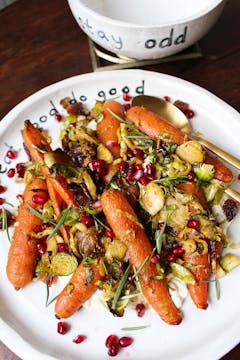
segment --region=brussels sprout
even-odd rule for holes
[[[106,148],[103,144],[99,144],[97,148],[97,158],[103,160],[108,164],[111,164],[113,161],[113,156],[107,147]]]
[[[77,268],[78,267],[78,263],[76,257],[67,253],[63,252],[58,252],[52,259],[50,267],[51,272],[53,276],[65,276],[69,275],[74,272]]]
[[[227,272],[229,272],[235,268],[236,266],[240,265],[240,257],[236,255],[231,253],[226,253],[220,260],[220,264],[223,269]]]
[[[171,262],[170,265],[171,270],[174,276],[175,276],[182,280],[187,284],[195,285],[195,279],[192,273],[187,269],[183,266],[173,262]]]
[[[213,165],[202,163],[204,164],[202,164],[198,166],[193,169],[199,181],[207,182],[213,179],[215,170]]]
[[[107,244],[106,255],[107,258],[114,258],[120,261],[123,261],[125,257],[127,250],[127,248],[123,242],[119,240],[115,239],[111,242],[112,243]]]
[[[204,156],[204,154],[201,146],[199,142],[195,141],[188,141],[177,147],[176,152],[176,153],[181,159],[186,161],[190,163],[190,164],[194,164],[196,162],[203,162]]]
[[[155,215],[163,208],[165,200],[165,196],[161,186],[155,183],[151,182],[145,186],[141,186],[140,189],[140,198],[139,200],[141,205],[149,214],[153,216]]]

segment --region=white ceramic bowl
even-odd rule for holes
[[[165,57],[179,52],[193,44],[205,35],[213,25],[221,14],[226,0],[145,0],[68,0],[69,5],[74,16],[80,27],[92,40],[104,48],[119,55],[137,59],[153,59]]]

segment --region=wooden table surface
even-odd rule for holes
[[[35,0],[19,0],[0,12],[0,119],[20,101],[42,88],[55,82],[71,76],[92,71],[87,38],[74,21],[66,0],[53,0],[49,1]],[[214,27],[200,42],[203,58],[148,66],[144,69],[173,75],[195,83],[209,90],[239,111],[240,107],[240,77],[239,73],[240,57],[240,33],[239,29],[240,9],[240,0],[229,0],[220,19]],[[0,341],[0,359],[16,360],[20,359],[4,345]],[[240,344],[234,349],[221,360],[240,360]]]

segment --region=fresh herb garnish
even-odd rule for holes
[[[120,329],[123,331],[131,331],[140,330],[151,326],[149,325],[144,325],[140,326],[132,327],[126,327]]]
[[[142,294],[139,292],[138,293],[128,294],[130,295],[125,295],[119,298],[119,300],[125,300],[133,298]]]
[[[58,222],[53,230],[49,235],[47,239],[48,240],[49,240],[58,232],[60,227],[64,224],[64,222],[68,215],[70,211],[71,207],[69,205],[62,213],[62,214]]]
[[[58,225],[56,223],[52,221],[48,218],[44,216],[30,205],[31,204],[27,203],[27,206],[32,213],[37,217],[44,221],[45,222],[52,224],[54,226]]]
[[[124,274],[119,283],[113,299],[111,309],[114,310],[116,309],[116,306],[119,298],[121,294],[123,288],[128,278],[130,271],[131,267],[130,263],[124,273]]]
[[[3,206],[2,209],[2,214],[1,212],[2,220],[2,229],[4,232],[5,230],[8,238],[8,241],[11,242],[11,239],[9,233],[8,225],[7,212],[5,208]]]
[[[86,280],[84,284],[85,285],[87,285],[91,283],[93,278],[93,270],[91,269],[89,269]]]
[[[49,292],[50,294],[49,290],[49,286],[47,282],[46,284],[46,289],[47,293],[46,298],[45,307],[47,307],[56,300],[59,295],[57,295],[52,299],[49,301],[48,302],[49,298]]]
[[[134,124],[128,121],[123,119],[115,113],[109,108],[107,108],[107,111],[116,119],[120,122],[128,125],[132,125]]]
[[[186,176],[174,176],[170,177],[166,177],[152,181],[155,183],[167,185],[171,185],[169,184],[174,183],[187,182],[188,181],[188,177]]]

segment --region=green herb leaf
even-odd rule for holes
[[[28,203],[27,202],[27,206],[32,213],[37,217],[44,221],[45,222],[52,224],[54,226],[58,225],[57,224],[53,222],[46,217],[44,216],[35,209]]]
[[[123,331],[131,331],[140,330],[151,326],[149,325],[144,325],[140,326],[132,327],[126,327],[120,329]]]
[[[109,108],[107,108],[107,111],[116,119],[120,122],[128,125],[133,125],[133,123],[123,119],[120,117]]]
[[[53,230],[49,235],[47,239],[48,240],[49,240],[58,232],[60,227],[64,224],[64,222],[68,215],[70,211],[71,207],[69,205],[62,213],[62,214],[58,222]]]
[[[58,298],[59,294],[57,295],[46,304],[46,308],[47,307],[51,304]]]
[[[172,183],[174,183],[187,182],[188,180],[187,176],[174,176],[170,177],[166,177],[152,181],[155,183],[168,185]]]
[[[117,302],[121,294],[123,288],[128,278],[130,271],[131,265],[129,264],[124,274],[119,283],[116,291],[114,297],[111,308],[114,310],[116,309]]]
[[[126,295],[125,295],[119,298],[119,300],[125,300],[133,298],[142,294],[139,292],[137,293]]]
[[[4,232],[5,230],[8,238],[8,240],[11,244],[11,239],[9,233],[7,218],[7,212],[5,208],[3,206],[2,209],[2,229]]]
[[[91,269],[89,269],[86,280],[84,284],[85,285],[86,285],[90,284],[93,278],[93,270]]]
[[[215,285],[216,297],[218,301],[220,298],[220,286],[219,281],[216,277],[215,280]]]

